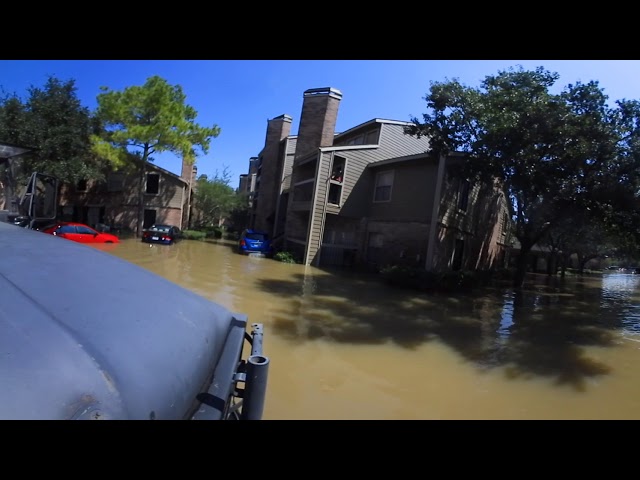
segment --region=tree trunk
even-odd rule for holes
[[[556,274],[557,256],[558,256],[557,252],[551,252],[548,258],[547,265],[547,276],[551,276]]]
[[[516,271],[514,276],[514,280],[513,284],[514,288],[520,288],[523,286],[526,275],[526,270],[528,262],[528,255],[532,247],[526,247],[521,244],[520,252],[517,260],[516,267]]]
[[[567,264],[568,257],[565,255],[563,255],[562,258],[561,273],[561,277],[564,278],[565,278],[565,276]]]
[[[138,205],[139,203],[138,212],[138,222],[136,228],[136,236],[141,237],[142,235],[144,219],[144,201],[145,179],[145,170],[146,162],[143,158],[143,160],[139,174],[139,192]]]

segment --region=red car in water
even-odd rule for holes
[[[70,222],[60,222],[42,229],[42,232],[50,234],[80,243],[119,243],[119,238],[113,234],[100,232],[82,223]]]

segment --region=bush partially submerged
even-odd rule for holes
[[[285,263],[297,263],[292,253],[283,251],[276,253],[273,258],[278,261]]]
[[[190,230],[183,230],[182,235],[184,239],[193,240],[204,240],[206,237],[206,232],[202,231]]]

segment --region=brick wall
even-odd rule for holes
[[[275,215],[276,203],[278,198],[280,182],[281,166],[283,159],[279,158],[281,141],[290,134],[292,118],[287,115],[282,115],[268,121],[267,131],[264,148],[262,152],[262,161],[260,171],[260,186],[258,192],[259,196],[254,225],[256,229],[266,231],[272,234]]]
[[[329,88],[320,88],[305,91],[303,97],[303,105],[300,120],[300,124],[295,156],[296,160],[309,154],[321,147],[332,146],[335,133],[335,128],[337,120],[338,109],[342,96],[341,92],[335,89]]]

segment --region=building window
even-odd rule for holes
[[[347,145],[360,145],[364,143],[364,135],[359,135],[347,141]]]
[[[145,193],[150,194],[159,194],[159,183],[160,175],[156,173],[148,173],[146,177],[146,189]]]
[[[331,183],[329,187],[328,203],[331,204],[336,205],[340,205],[342,186],[337,184]]]
[[[340,183],[342,183],[344,179],[344,174],[346,159],[341,157],[336,156],[333,161],[333,165],[332,169],[331,180]]]
[[[383,172],[378,172],[376,176],[374,194],[374,202],[387,202],[391,200],[391,193],[393,181],[393,171],[387,171]]]
[[[462,180],[459,187],[458,194],[458,209],[463,211],[467,211],[469,198],[470,188],[470,182],[467,180]]]
[[[110,173],[107,178],[107,192],[118,192],[123,190],[124,178],[124,173]]]
[[[330,183],[329,188],[328,203],[336,205],[340,205],[342,193],[342,187],[344,179],[346,160],[344,157],[334,156],[331,172]]]
[[[371,131],[366,134],[365,143],[365,144],[370,145],[376,144],[378,143],[378,139],[379,129],[376,129]]]
[[[76,185],[76,191],[81,192],[86,192],[87,190],[87,180],[85,179],[81,179],[80,181],[79,179]]]

